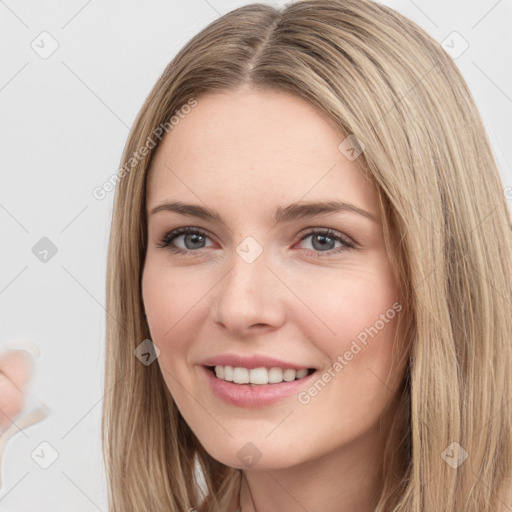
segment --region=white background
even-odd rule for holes
[[[14,341],[29,340],[37,344],[41,351],[30,390],[31,402],[43,401],[52,411],[45,420],[16,434],[9,442],[3,459],[0,504],[1,512],[105,512],[107,503],[100,440],[100,419],[103,393],[105,270],[113,191],[103,200],[94,199],[92,189],[103,184],[118,169],[122,150],[130,127],[147,94],[169,61],[192,36],[220,15],[249,2],[231,0],[141,1],[132,0],[47,2],[7,0],[0,2],[0,40],[3,49],[0,72],[2,181],[0,198],[1,244],[0,306],[2,325],[0,348]],[[506,187],[512,185],[512,30],[512,3],[508,0],[401,0],[383,2],[418,23],[440,43],[455,30],[469,43],[469,47],[456,61],[467,81],[483,116]],[[59,457],[47,470],[38,466],[30,455],[43,442],[51,443]],[[58,49],[45,60],[30,45],[45,30],[58,42]],[[57,253],[45,263],[36,258],[31,249],[43,237],[48,237],[57,248]]]

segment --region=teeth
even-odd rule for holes
[[[300,379],[301,378],[305,377],[308,373],[308,369],[300,369],[296,371],[296,378]]]
[[[239,367],[235,367],[233,370],[233,382],[237,383],[238,384],[244,384],[249,383],[249,370],[245,368]]]
[[[234,382],[238,384],[247,384],[260,385],[280,383],[284,381],[288,382],[305,377],[308,374],[308,370],[304,368],[299,370],[291,369],[283,369],[276,367],[267,369],[263,367],[251,369],[241,367],[223,366],[215,366],[214,370],[217,377],[222,380]]]

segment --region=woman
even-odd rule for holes
[[[370,1],[315,0],[295,2],[280,10],[259,3],[236,9],[209,25],[180,51],[160,77],[142,108],[128,138],[118,179],[109,247],[106,390],[103,414],[103,438],[111,511],[291,512],[298,511],[416,512],[509,510],[512,450],[511,381],[506,372],[512,363],[512,260],[511,221],[496,164],[479,115],[464,80],[449,56],[419,27],[391,9]]]

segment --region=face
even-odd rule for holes
[[[164,138],[154,158],[147,181],[148,243],[142,282],[143,299],[153,343],[161,350],[157,362],[180,412],[207,451],[216,459],[232,467],[245,468],[250,456],[263,468],[288,467],[341,451],[374,433],[383,410],[399,387],[403,373],[391,367],[398,312],[401,307],[385,247],[377,191],[360,170],[357,157],[353,162],[338,147],[345,137],[306,101],[284,92],[245,90],[236,92],[212,93],[199,97],[197,105]],[[224,381],[207,368],[217,356],[220,376],[231,378],[228,366],[234,366],[235,380],[282,377],[294,381],[253,385]],[[218,218],[195,215],[193,209],[179,211],[165,204],[176,202],[198,206],[217,213]],[[335,202],[352,205],[331,212],[320,208],[301,209],[305,204]],[[291,367],[315,372],[307,376],[277,370],[249,372],[258,366],[269,368]],[[263,362],[253,358],[258,356],[280,360]]]

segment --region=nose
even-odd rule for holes
[[[282,293],[285,288],[283,284],[276,276],[276,271],[272,266],[267,255],[268,251],[264,251],[252,262],[247,261],[236,252],[233,253],[231,269],[227,273],[215,289],[214,300],[212,311],[214,321],[223,328],[235,336],[243,337],[248,335],[278,328],[285,322],[285,310]]]

